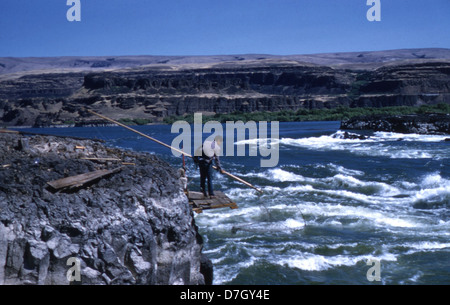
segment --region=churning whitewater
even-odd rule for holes
[[[381,132],[364,134],[365,139],[346,139],[342,130],[329,131],[331,123],[294,123],[282,125],[279,143],[281,164],[275,168],[262,170],[247,168],[236,162],[234,169],[247,179],[257,183],[264,191],[262,197],[244,188],[229,186],[228,194],[239,203],[240,209],[235,211],[216,211],[198,216],[197,221],[207,238],[207,253],[213,260],[216,272],[215,284],[308,284],[312,283],[359,284],[371,283],[367,280],[368,260],[375,259],[381,262],[381,283],[388,284],[419,283],[427,284],[449,282],[450,268],[448,257],[450,252],[449,231],[450,174],[448,165],[450,154],[450,146],[445,136],[409,135]],[[221,183],[228,185],[227,181],[218,176]],[[250,141],[236,142],[242,146]]]
[[[214,177],[215,187],[223,191],[238,204],[239,210],[226,209],[210,210],[194,217],[205,242],[204,251],[214,264],[214,284],[450,284],[450,163],[450,142],[444,140],[449,136],[362,132],[350,139],[339,127],[339,122],[302,122],[296,123],[280,123],[280,138],[269,145],[279,145],[280,164],[273,168],[260,168],[259,157],[222,157],[221,162],[224,169],[243,178],[264,191],[262,195],[218,173]],[[111,145],[158,154],[176,167],[181,167],[181,159],[170,155],[167,150],[117,128],[77,128],[77,135],[101,138]],[[170,135],[170,126],[141,126],[139,130],[169,144],[174,136]],[[198,191],[199,175],[194,164],[187,162],[187,171],[190,189]],[[368,272],[371,266],[367,263],[374,260],[380,263],[380,281],[369,282]],[[235,142],[236,146],[249,144],[253,141],[259,141],[259,145],[266,145],[265,140],[246,140]],[[61,133],[75,133],[70,129],[54,131]]]

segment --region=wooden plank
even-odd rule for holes
[[[205,198],[203,194],[201,192],[197,192],[189,191],[188,196],[189,199],[192,200],[198,200],[203,199]]]
[[[115,158],[110,158],[106,157],[104,158],[94,158],[84,157],[86,158],[81,158],[82,160],[99,161],[122,161],[121,159]]]
[[[4,129],[0,129],[0,133],[6,133],[19,134],[19,131]]]
[[[197,214],[201,214],[203,211],[203,209],[199,208],[193,208],[193,211],[197,213]]]
[[[193,200],[194,203],[198,205],[208,205],[212,203],[212,201],[207,199],[203,200]]]
[[[202,213],[203,210],[222,208],[228,207],[232,209],[236,209],[238,208],[237,204],[233,201],[221,191],[215,191],[216,198],[205,198],[202,193],[196,192],[189,192],[188,194],[189,202],[192,207],[193,211],[197,213]]]
[[[82,186],[86,184],[95,180],[122,170],[122,167],[111,170],[99,170],[79,175],[73,176],[52,181],[47,183],[55,190],[59,190],[67,188],[74,188]]]

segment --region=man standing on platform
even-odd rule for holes
[[[201,190],[204,196],[208,197],[205,186],[207,179],[208,181],[208,191],[210,198],[215,198],[213,185],[212,180],[212,164],[214,159],[218,171],[222,172],[219,156],[223,139],[221,136],[216,136],[214,141],[205,141],[202,147],[199,147],[196,151],[194,155],[194,162],[199,165],[200,171],[200,184]]]

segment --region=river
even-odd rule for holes
[[[295,123],[280,123],[279,138],[279,164],[272,168],[261,168],[259,157],[221,157],[223,168],[262,189],[263,195],[223,175],[215,173],[215,186],[238,203],[239,208],[210,210],[194,216],[205,242],[204,251],[214,264],[214,284],[450,284],[450,142],[443,141],[449,136],[362,132],[368,139],[345,139],[338,122],[299,122]],[[181,158],[173,156],[168,149],[120,127],[88,127],[84,128],[53,128],[24,130],[48,134],[59,134],[102,139],[112,146],[157,154],[175,167],[181,167]],[[152,125],[135,127],[140,131],[169,144],[177,134],[170,134],[170,125]],[[186,160],[191,189],[198,190],[199,178],[198,170],[190,160]],[[246,145],[247,141],[236,141],[235,146]]]

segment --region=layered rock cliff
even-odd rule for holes
[[[0,262],[0,284],[54,284],[58,285],[77,284],[198,284],[212,283],[212,271],[209,260],[202,255],[202,239],[198,232],[186,197],[181,189],[176,172],[169,165],[152,155],[107,148],[97,142],[37,136],[24,138],[18,135],[0,133]],[[82,186],[69,189],[56,190],[49,186],[48,182],[101,169],[117,169],[121,170]],[[76,276],[74,261],[80,263],[80,281],[68,281],[67,272]],[[90,160],[85,158],[109,158],[107,162]]]
[[[128,62],[131,68],[125,69],[127,61],[112,58],[72,62],[72,67],[65,69],[4,74],[0,79],[0,123],[7,126],[18,125],[43,126],[68,123],[84,122],[95,119],[82,110],[88,104],[92,109],[116,119],[144,119],[158,123],[168,116],[177,116],[192,112],[221,113],[269,111],[345,107],[361,107],[410,106],[426,104],[450,103],[450,50],[427,50],[421,55],[420,50],[364,53],[351,53],[330,55],[277,57],[273,56],[255,56],[206,58],[181,58],[175,57],[159,58],[143,62],[153,64],[139,66]],[[85,61],[86,71],[79,67]]]

